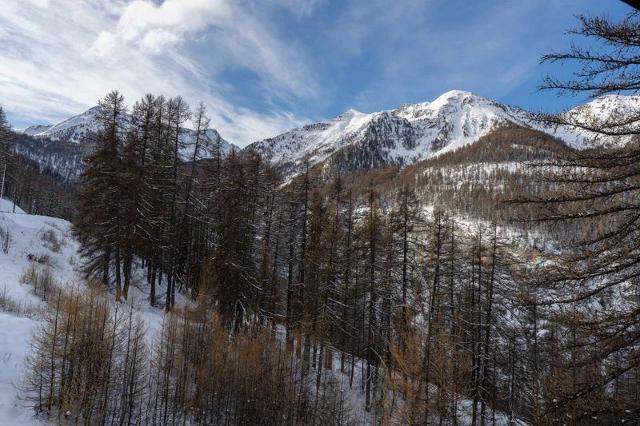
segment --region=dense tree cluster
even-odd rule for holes
[[[133,308],[111,303],[103,289],[97,287],[62,289],[52,282],[48,301],[49,309],[33,337],[33,351],[27,359],[27,374],[20,386],[24,399],[36,412],[60,423],[140,425],[211,424],[318,424],[328,420],[338,424],[349,421],[349,411],[342,392],[335,386],[324,387],[322,401],[315,401],[298,374],[299,362],[280,348],[269,332],[242,332],[229,339],[229,335],[216,316],[201,310],[174,311],[166,316],[158,335],[153,344],[143,321]]]
[[[11,171],[13,152],[13,140],[9,123],[7,121],[6,116],[2,108],[0,106],[0,186],[0,198],[4,197],[7,178],[7,172]]]
[[[44,168],[35,162],[20,154],[18,146],[22,136],[13,132],[1,107],[0,108],[0,197],[10,198],[16,204],[28,213],[68,218],[71,216],[73,190],[71,186],[63,180],[59,174],[48,168]]]
[[[218,211],[214,206],[223,206],[218,197],[223,197],[221,181],[233,178],[232,173],[262,173],[261,165],[253,166],[247,158],[232,158],[222,166],[219,142],[214,144],[207,136],[208,121],[204,107],[199,107],[193,118],[196,125],[194,143],[186,147],[182,135],[184,123],[193,116],[182,98],[167,99],[147,95],[133,106],[131,121],[123,119],[126,109],[122,95],[113,91],[101,103],[99,119],[100,130],[94,135],[96,150],[88,157],[79,192],[74,227],[87,261],[85,268],[88,277],[99,277],[107,288],[115,281],[117,299],[127,298],[132,279],[134,256],[142,260],[150,284],[150,304],[163,303],[169,310],[175,302],[176,287],[197,294],[203,258],[219,244],[218,237],[228,229],[216,227]],[[166,293],[163,298],[155,292],[165,281]],[[199,162],[203,156],[212,159],[204,165]],[[241,185],[249,184],[241,178]]]

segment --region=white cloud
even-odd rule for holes
[[[404,0],[396,3],[385,0],[323,0],[0,0],[0,101],[15,118],[57,120],[95,104],[108,91],[118,87],[131,103],[146,92],[170,96],[181,94],[193,104],[203,100],[209,107],[213,125],[229,140],[242,144],[276,134],[307,121],[288,111],[295,110],[311,115],[331,115],[349,107],[370,111],[394,107],[405,102],[428,100],[449,89],[471,90],[485,96],[500,98],[530,78],[537,68],[538,54],[551,48],[574,11],[582,10],[584,0],[523,2],[500,0],[489,2],[446,2],[439,0]]]
[[[225,92],[229,87],[216,84],[216,75],[230,66],[248,68],[258,75],[265,91],[280,98],[313,96],[314,80],[302,55],[289,47],[270,32],[258,19],[239,7],[239,3],[229,0],[165,0],[161,5],[150,1],[92,0],[31,0],[29,5],[22,0],[3,0],[0,16],[0,102],[14,115],[23,119],[55,121],[93,105],[110,90],[116,88],[122,91],[131,103],[146,92],[172,95],[183,94],[192,104],[203,100],[209,107],[213,125],[229,140],[241,144],[276,134],[304,121],[288,113],[263,113],[235,106],[225,100]],[[213,31],[216,37],[206,38],[212,57],[205,66],[189,53],[189,44],[198,42],[206,31]]]
[[[124,8],[115,28],[102,32],[96,41],[97,45],[92,46],[101,56],[112,54],[115,48],[136,46],[143,47],[153,46],[160,49],[163,45],[169,46],[184,41],[187,35],[201,31],[211,26],[217,26],[233,17],[233,13],[225,1],[207,0],[166,0],[159,5],[149,1],[135,0]]]

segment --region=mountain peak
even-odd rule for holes
[[[52,125],[50,124],[40,124],[38,125],[33,125],[26,128],[18,131],[20,133],[21,133],[25,134],[29,136],[33,136],[46,131],[52,127]]]
[[[295,173],[305,158],[313,164],[329,159],[340,168],[346,170],[377,167],[385,165],[406,165],[471,143],[507,121],[505,107],[469,92],[453,89],[430,102],[403,105],[398,109],[372,113],[364,113],[349,109],[333,120],[322,123],[312,124],[251,145],[271,161],[285,165],[286,172]]]
[[[458,90],[452,90],[447,92],[446,92],[441,95],[433,101],[430,104],[432,108],[438,108],[448,104],[477,103],[494,103],[491,101],[474,93],[466,91]]]
[[[350,117],[361,114],[365,114],[352,108],[349,108],[341,114],[340,113],[340,117]]]
[[[568,112],[573,114],[586,112],[600,114],[604,113],[608,115],[618,112],[630,112],[627,110],[637,111],[640,106],[640,95],[630,95],[608,94],[593,99],[585,104],[576,107]]]
[[[441,99],[458,98],[462,98],[475,97],[480,98],[480,96],[468,91],[454,89],[446,92],[445,92],[439,96],[436,100]]]

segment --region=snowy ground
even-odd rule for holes
[[[21,284],[20,278],[34,261],[40,267],[46,267],[43,261],[49,265],[57,281],[63,284],[77,280],[73,265],[77,263],[76,253],[77,245],[69,234],[69,222],[59,219],[42,216],[27,215],[19,207],[13,208],[13,204],[6,200],[0,200],[0,256],[0,290],[5,297],[15,302],[25,311],[32,311],[44,303],[34,294],[29,286]],[[38,320],[32,315],[0,311],[0,425],[36,425],[42,423],[33,417],[33,412],[18,401],[16,387],[22,372],[25,356],[28,352],[31,333]],[[58,250],[46,240],[45,235],[53,235],[61,243]],[[7,231],[9,235],[7,253],[4,252]]]
[[[33,265],[40,270],[49,268],[56,283],[64,287],[83,283],[78,268],[80,261],[77,251],[78,244],[71,234],[70,223],[61,219],[43,216],[29,215],[6,199],[0,199],[0,297],[15,302],[20,312],[4,311],[0,305],[0,426],[27,425],[40,425],[44,423],[33,416],[33,411],[18,400],[18,392],[16,387],[22,375],[24,360],[29,351],[29,343],[32,332],[38,323],[37,311],[44,306],[44,302],[35,295],[31,286],[21,283],[21,279],[27,269]],[[135,270],[127,304],[132,304],[147,324],[149,344],[161,327],[164,313],[162,309],[165,287],[158,288],[158,308],[150,307],[148,301],[148,291],[142,272],[139,268]],[[176,305],[181,306],[189,302],[181,295],[176,295]],[[6,254],[4,250],[7,232],[9,236]],[[52,244],[52,235],[59,244]]]

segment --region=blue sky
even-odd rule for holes
[[[305,123],[333,117],[350,108],[368,112],[398,107],[402,103],[429,101],[448,90],[460,89],[532,110],[557,111],[584,101],[578,98],[558,98],[555,94],[536,91],[544,74],[569,75],[570,67],[538,65],[540,54],[570,45],[564,31],[576,25],[575,14],[582,13],[622,18],[630,8],[617,0],[294,0],[4,0],[0,13],[0,100],[15,127],[60,120],[90,107],[111,88],[122,90],[130,104],[147,91],[170,96],[181,94],[194,104],[203,100],[208,107],[213,125],[230,141],[243,145]]]

